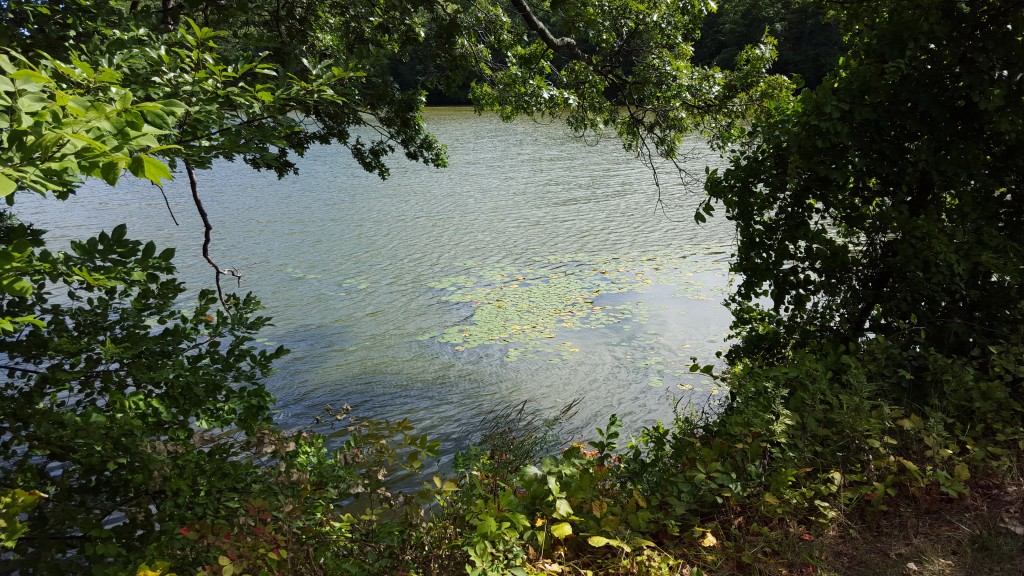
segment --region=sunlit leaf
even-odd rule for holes
[[[146,179],[156,184],[160,184],[164,180],[168,180],[174,178],[166,165],[155,158],[145,154],[139,154],[134,156],[128,166],[128,170],[137,177]]]
[[[551,534],[560,539],[564,539],[572,534],[573,532],[572,526],[567,522],[560,522],[550,526]]]

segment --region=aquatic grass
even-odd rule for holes
[[[489,472],[505,479],[516,474],[525,466],[534,462],[547,455],[555,453],[567,444],[566,439],[574,435],[569,432],[570,422],[577,413],[582,399],[576,398],[565,405],[554,414],[544,415],[529,406],[527,401],[504,405],[493,409],[481,417],[478,423],[461,431],[460,436],[471,439],[469,448],[457,455],[456,469],[462,466],[473,467],[485,460],[489,463]]]

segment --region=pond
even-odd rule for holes
[[[572,422],[577,434],[586,433],[617,412],[631,429],[672,417],[675,402],[702,404],[719,391],[687,372],[691,355],[709,363],[722,344],[731,317],[720,304],[728,288],[727,262],[735,232],[723,217],[696,226],[692,217],[700,193],[669,186],[662,193],[667,209],[661,210],[650,170],[623,150],[614,137],[578,139],[558,122],[519,121],[511,124],[458,108],[427,110],[426,123],[449,148],[450,168],[439,170],[396,159],[387,182],[363,172],[342,147],[319,147],[300,161],[300,175],[282,180],[227,161],[199,175],[201,192],[215,228],[211,254],[221,265],[243,269],[242,289],[258,294],[275,320],[260,344],[292,349],[266,384],[276,397],[284,426],[307,425],[325,404],[350,403],[362,417],[410,418],[417,429],[445,441],[448,455],[489,411],[523,401],[544,415],[580,398],[579,412]],[[176,264],[191,288],[212,287],[213,275],[201,257],[202,229],[182,174],[164,190],[179,225],[174,224],[158,188],[127,179],[115,190],[92,182],[66,203],[22,194],[14,213],[46,230],[54,246],[127,222],[130,236],[177,247]],[[706,163],[719,161],[694,140],[692,170],[702,174]]]

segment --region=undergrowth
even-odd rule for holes
[[[501,466],[503,451],[477,450],[452,479],[437,478],[424,491],[433,494],[434,511],[422,524],[429,532],[442,523],[448,536],[429,544],[430,551],[445,550],[451,562],[441,571],[409,564],[409,573],[527,574],[532,573],[714,574],[809,573],[826,569],[824,540],[856,531],[855,526],[900,516],[912,508],[925,509],[964,500],[974,487],[1014,483],[1024,451],[1022,392],[1024,360],[1020,346],[1007,346],[957,360],[926,352],[898,353],[881,337],[856,350],[794,354],[781,366],[740,365],[714,379],[729,379],[730,398],[714,410],[678,414],[673,423],[654,425],[627,442],[619,437],[620,422],[615,415],[588,445],[576,444],[516,470]],[[915,385],[934,392],[909,402],[904,391],[910,378]]]
[[[1021,346],[1007,346],[957,360],[923,352],[899,353],[882,338],[854,350],[792,354],[786,363],[773,366],[739,365],[719,376],[695,364],[694,369],[729,382],[730,398],[701,412],[679,412],[673,422],[650,427],[631,440],[620,437],[621,422],[614,414],[593,439],[543,456],[553,424],[528,414],[522,406],[500,413],[480,438],[480,445],[461,454],[451,477],[435,476],[417,493],[381,513],[348,518],[349,535],[336,544],[321,565],[326,573],[373,574],[642,574],[837,574],[832,542],[854,542],[859,530],[961,502],[987,487],[1018,483],[1024,444],[1022,393],[1024,366]],[[984,540],[1011,552],[1021,539],[1013,531]],[[903,390],[911,383],[935,392],[909,402]],[[971,532],[960,543],[970,547]]]
[[[1014,574],[1024,549],[1022,480],[1024,347],[1008,345],[958,360],[914,350],[911,360],[881,338],[854,350],[794,354],[777,366],[738,364],[720,375],[695,364],[693,368],[729,386],[729,398],[700,412],[679,410],[673,422],[650,426],[630,440],[620,437],[621,422],[614,414],[591,441],[556,449],[560,417],[545,420],[520,405],[494,414],[471,448],[458,456],[452,474],[431,476],[421,489],[402,494],[390,488],[398,470],[417,472],[438,446],[413,432],[409,423],[353,421],[347,409],[328,412],[320,419],[335,422],[336,431],[265,437],[266,448],[280,455],[262,486],[228,518],[197,519],[148,554],[169,562],[138,566],[136,574],[273,575],[297,574],[514,575],[546,574],[713,575],[752,574],[863,574],[908,571],[919,576],[973,573],[949,568],[955,564],[995,574]],[[917,539],[883,557],[866,553],[863,542],[895,528],[932,523],[939,528],[902,529]],[[961,530],[951,537],[951,516],[934,516],[973,502],[995,506],[991,511],[958,516]],[[910,401],[904,391],[909,381],[934,392]],[[31,507],[34,497],[13,493],[4,498]],[[332,436],[343,445],[330,450]],[[1008,571],[992,568],[997,559]],[[847,566],[842,557],[859,559]]]

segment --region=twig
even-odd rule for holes
[[[175,225],[178,226],[180,225],[176,218],[170,205],[166,194],[162,185],[158,184],[154,184],[159,190],[162,195],[169,213]]]
[[[230,276],[236,278],[240,286],[241,272],[233,268],[221,268],[211,257],[209,253],[209,246],[211,242],[211,234],[213,228],[199,195],[197,179],[192,164],[186,160],[185,165],[195,206],[203,222],[204,228],[204,241],[202,249],[203,257],[215,271],[215,282],[219,300],[225,309],[231,310],[224,297],[221,282],[221,276]]]
[[[19,367],[11,365],[0,365],[0,370],[6,370],[20,372],[30,374],[39,375],[46,374],[46,371]]]

